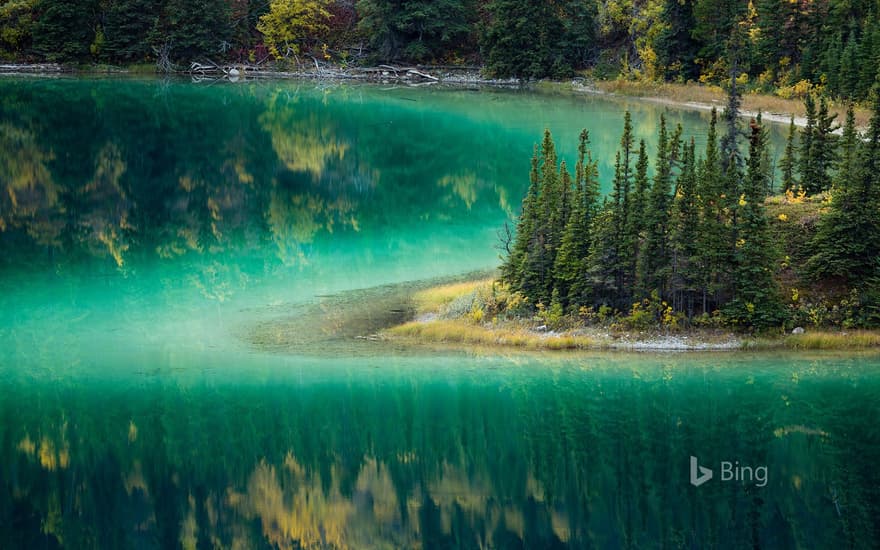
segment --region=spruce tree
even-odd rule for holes
[[[654,41],[654,49],[657,53],[658,63],[663,69],[665,79],[670,80],[679,80],[683,81],[696,80],[699,76],[699,70],[695,60],[700,46],[693,36],[693,30],[696,24],[694,13],[694,0],[664,0],[661,20],[665,23]]]
[[[481,44],[488,72],[501,77],[515,77],[525,79],[570,76],[574,64],[579,64],[588,58],[592,48],[593,20],[591,7],[576,1],[548,2],[540,0],[492,0],[487,2],[485,8],[489,18],[483,29]]]
[[[857,56],[859,69],[858,83],[855,89],[855,99],[864,99],[869,96],[872,86],[877,78],[878,67],[880,67],[880,9],[877,9],[866,19],[862,34],[862,38],[859,45],[859,51]]]
[[[739,122],[741,103],[741,98],[738,87],[737,80],[740,73],[736,58],[734,57],[730,71],[730,78],[727,96],[727,103],[722,115],[726,126],[726,131],[721,140],[721,166],[724,173],[740,170],[742,166],[742,158],[737,144],[740,136]]]
[[[614,228],[615,236],[614,241],[617,248],[616,256],[617,260],[613,266],[614,271],[615,285],[622,294],[617,298],[621,301],[628,301],[628,290],[632,288],[633,281],[629,275],[633,270],[631,264],[636,260],[632,256],[634,243],[628,230],[630,222],[629,218],[631,214],[631,190],[633,182],[632,162],[634,141],[630,111],[626,111],[624,117],[624,127],[620,142],[621,147],[616,161],[612,195],[612,203],[614,210]]]
[[[532,155],[528,191],[522,202],[521,212],[517,224],[514,242],[509,254],[501,268],[501,279],[510,285],[514,290],[525,291],[527,286],[531,286],[531,281],[527,282],[526,261],[531,241],[536,238],[536,232],[538,220],[538,198],[540,186],[538,165],[539,165],[537,146],[535,146]]]
[[[729,278],[728,274],[731,261],[729,244],[730,240],[729,217],[730,219],[729,195],[726,189],[728,178],[722,172],[716,127],[717,123],[717,114],[714,108],[711,114],[705,156],[698,172],[697,187],[701,205],[700,231],[698,237],[699,278],[700,282],[702,314],[709,313],[715,310],[723,301]],[[736,178],[736,171],[730,173]]]
[[[665,296],[665,284],[669,269],[668,240],[669,206],[672,181],[671,144],[667,131],[665,117],[661,115],[657,150],[656,171],[650,192],[645,220],[645,241],[638,262],[639,295],[647,296],[656,290],[661,296]]]
[[[564,307],[568,305],[569,282],[559,275],[569,267],[568,262],[573,258],[561,256],[564,240],[571,217],[572,209],[571,198],[578,190],[572,190],[572,179],[564,159],[560,165],[558,176],[560,194],[557,202],[556,217],[559,221],[552,224],[560,223],[560,227],[554,231],[554,248],[552,274],[553,280],[551,284],[551,296],[556,296],[556,302]]]
[[[835,191],[846,188],[850,179],[856,174],[858,169],[859,137],[856,129],[853,103],[851,101],[847,106],[845,122],[843,129],[843,133],[840,140],[840,146],[841,150],[836,167],[836,174],[833,189]]]
[[[441,58],[445,53],[453,50],[470,49],[468,41],[478,14],[469,0],[411,0],[404,2],[397,0],[357,0],[357,11],[359,17],[358,28],[370,42],[379,59],[386,62],[401,59],[423,62]]]
[[[635,166],[634,188],[629,203],[629,211],[627,216],[625,261],[626,279],[633,286],[637,284],[637,269],[644,230],[646,226],[645,216],[648,202],[648,193],[650,189],[650,182],[648,178],[648,167],[649,163],[644,140],[640,140],[637,160]]]
[[[574,189],[572,197],[572,207],[557,255],[554,269],[557,278],[556,287],[559,291],[559,295],[564,304],[573,307],[589,303],[592,297],[587,272],[587,258],[589,254],[591,238],[591,226],[597,214],[599,193],[596,161],[592,159],[589,149],[589,136],[587,131],[583,130],[580,135]]]
[[[524,275],[520,290],[536,303],[549,304],[554,284],[553,270],[555,262],[556,251],[559,244],[564,226],[561,210],[562,193],[559,174],[557,170],[557,156],[555,146],[550,131],[546,129],[541,147],[541,158],[539,166],[539,181],[540,187],[537,197],[535,210],[537,215],[532,233],[533,237],[528,240],[523,269]]]
[[[90,56],[90,47],[95,37],[95,28],[97,20],[98,2],[94,0],[75,2],[67,0],[42,0],[40,6],[41,12],[33,28],[33,48],[50,61],[84,61]]]
[[[672,293],[672,307],[676,310],[683,311],[689,316],[693,316],[699,297],[699,271],[697,267],[698,257],[698,239],[700,227],[700,208],[697,185],[697,181],[695,144],[693,138],[684,148],[681,174],[678,180],[674,195],[670,225],[671,274],[670,289]]]
[[[834,278],[854,287],[862,288],[879,276],[877,259],[880,255],[880,153],[880,85],[872,93],[873,112],[867,134],[861,144],[855,136],[854,122],[848,117],[844,138],[844,162],[857,165],[848,178],[842,173],[834,186],[829,211],[821,217],[818,229],[813,241],[814,255],[808,260],[805,271],[812,279]],[[854,152],[858,150],[857,162]]]
[[[615,242],[616,230],[615,212],[613,206],[606,200],[604,204],[592,222],[590,230],[591,240],[586,268],[593,306],[605,305],[620,309],[626,306],[626,302],[620,299],[622,291],[618,286],[617,271],[611,267],[619,262],[619,248]]]
[[[232,31],[231,12],[229,3],[225,0],[165,0],[149,35],[149,41],[155,49],[167,49],[170,59],[175,61],[190,62],[202,57],[220,54],[228,47]]]
[[[142,61],[152,54],[147,38],[156,23],[157,14],[156,3],[149,0],[115,0],[109,4],[104,19],[103,31],[104,35],[104,45],[102,51],[102,58],[109,60],[118,60],[128,62]]]
[[[854,32],[851,32],[842,53],[840,61],[838,76],[838,86],[836,90],[840,96],[849,99],[854,98],[858,87],[858,52],[857,41]]]
[[[746,175],[742,187],[742,192],[737,203],[737,238],[734,255],[733,299],[725,308],[725,315],[734,323],[743,326],[766,328],[780,325],[783,319],[783,310],[780,293],[775,278],[776,253],[768,231],[769,225],[764,205],[767,175],[762,164],[763,150],[766,146],[766,135],[759,118],[750,122],[749,152]]]
[[[625,239],[625,229],[628,221],[630,194],[633,181],[632,165],[633,147],[634,140],[632,130],[631,112],[626,111],[624,117],[624,127],[620,142],[621,147],[616,161],[612,192],[612,202],[616,212],[616,231],[619,240]]]
[[[644,218],[647,200],[647,195],[650,183],[648,177],[648,166],[649,164],[645,141],[640,139],[637,161],[635,167],[635,173],[634,188],[632,198],[630,202],[631,206],[630,211],[630,230],[633,235],[638,236],[641,232],[644,226]]]
[[[797,152],[795,142],[797,132],[793,115],[790,121],[788,134],[785,149],[779,164],[782,178],[782,192],[794,191],[798,186],[795,173],[797,164]]]
[[[804,99],[805,113],[805,126],[802,128],[800,136],[800,170],[799,168],[801,187],[804,189],[814,188],[815,170],[813,164],[814,152],[813,141],[815,133],[816,121],[816,106],[812,94],[807,94]]]
[[[823,96],[820,100],[812,146],[813,187],[805,189],[809,193],[816,193],[830,189],[832,181],[831,170],[837,157],[836,148],[836,137],[834,133],[840,126],[835,124],[836,114],[829,114],[828,106],[826,100]]]

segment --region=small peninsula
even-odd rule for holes
[[[721,120],[713,109],[702,154],[697,152],[695,136],[684,136],[681,125],[670,131],[661,115],[657,147],[652,164],[643,139],[636,147],[630,114],[626,112],[610,195],[600,197],[597,162],[591,157],[589,131],[582,131],[573,175],[559,158],[549,130],[531,160],[530,183],[515,230],[506,225],[499,233],[502,261],[498,278],[440,286],[415,294],[417,318],[383,332],[386,337],[414,341],[507,346],[535,349],[716,349],[769,348],[856,349],[880,346],[880,224],[880,85],[874,93],[873,115],[866,133],[857,132],[852,105],[848,109],[841,135],[825,99],[805,98],[806,124],[800,131],[791,122],[786,146],[776,164],[760,114],[742,129],[739,116],[740,99],[734,74]]]

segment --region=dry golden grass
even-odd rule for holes
[[[419,291],[413,297],[418,313],[434,312],[439,310],[457,298],[473,292],[482,286],[491,284],[493,280],[491,278],[481,280],[460,282],[437,286]]]
[[[645,81],[633,81],[622,79],[598,80],[593,82],[594,86],[601,91],[618,95],[637,97],[652,97],[673,99],[680,102],[699,102],[704,103],[723,102],[725,95],[723,89],[717,86],[701,85],[692,83],[684,84],[679,84]]]
[[[743,341],[743,348],[751,350],[776,350],[783,349],[796,350],[853,351],[880,348],[880,331],[864,330],[842,331],[812,329],[802,335],[787,335],[779,337],[761,337]]]
[[[700,103],[722,107],[726,98],[724,90],[719,86],[690,83],[682,84],[617,79],[613,80],[599,80],[592,83],[595,87],[603,92],[626,96],[659,98],[679,104],[690,103]],[[743,95],[742,109],[748,111],[799,117],[804,116],[804,107],[802,99],[787,99],[767,94],[747,93]],[[863,108],[855,108],[856,126],[867,127],[871,115],[870,110]],[[838,121],[842,123],[845,118],[845,104],[838,102],[831,102],[829,112],[838,114]]]
[[[839,332],[818,330],[820,331],[811,331],[804,334],[787,336],[783,341],[786,348],[795,349],[822,350],[833,350],[862,349],[880,347],[880,331],[855,331]]]
[[[521,329],[498,327],[489,328],[479,325],[470,324],[462,320],[438,320],[430,322],[411,322],[386,330],[387,335],[418,340],[419,342],[501,346],[514,347],[533,350],[589,349],[598,347],[596,341],[586,336],[567,334],[537,334]]]

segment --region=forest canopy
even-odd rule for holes
[[[599,77],[617,77],[685,82],[721,83],[728,78],[733,59],[742,85],[758,91],[773,91],[784,97],[803,97],[807,92],[866,101],[880,65],[880,3],[876,0],[614,0],[282,0],[89,0],[73,3],[63,0],[7,0],[0,2],[0,60],[85,63],[154,63],[158,58],[183,65],[206,58],[238,62],[307,57],[344,64],[352,62],[407,62],[480,66],[491,76],[529,78],[568,77],[586,69]]]

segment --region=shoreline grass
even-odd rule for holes
[[[456,299],[460,297],[476,291],[480,287],[486,285],[491,285],[493,278],[486,278],[477,280],[456,282],[447,284],[442,284],[418,291],[413,295],[413,301],[418,312],[422,314],[436,312],[448,305]]]
[[[681,84],[677,83],[616,79],[604,80],[596,79],[590,81],[590,85],[603,93],[640,99],[665,101],[677,105],[699,104],[723,108],[726,97],[724,90],[720,86],[692,83]],[[804,106],[802,98],[786,98],[764,93],[751,93],[747,92],[742,95],[742,110],[750,112],[761,112],[766,114],[800,118],[804,117]],[[857,105],[855,109],[856,126],[866,127],[870,121],[871,111]],[[845,118],[846,105],[838,101],[830,101],[829,106],[831,114],[837,113],[839,122]]]
[[[380,334],[383,339],[409,344],[426,345],[437,344],[450,346],[498,348],[510,348],[528,351],[687,351],[851,351],[880,350],[880,330],[844,330],[812,328],[803,334],[788,334],[749,336],[711,328],[692,328],[671,333],[660,329],[635,332],[605,327],[563,327],[554,332],[537,326],[537,319],[520,317],[502,320],[476,321],[471,314],[458,311],[456,305],[492,288],[493,281],[490,277],[473,280],[442,284],[420,290],[412,295],[416,319],[384,329]]]
[[[799,350],[822,350],[826,351],[855,350],[863,350],[880,348],[880,331],[870,330],[837,331],[825,329],[816,329],[800,334],[790,334],[775,338],[765,336],[743,342],[743,349],[752,350],[776,349]]]
[[[441,343],[509,347],[531,350],[577,350],[596,349],[602,347],[596,340],[588,336],[565,333],[550,333],[544,334],[534,333],[522,328],[492,327],[470,324],[460,320],[434,320],[430,321],[412,321],[386,330],[387,335],[412,339],[425,343]]]

